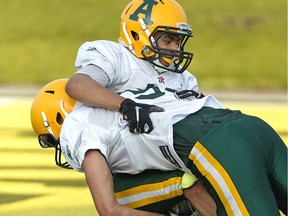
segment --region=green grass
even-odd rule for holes
[[[32,102],[32,98],[10,98],[0,97],[0,156],[1,160],[0,165],[0,216],[42,216],[61,215],[78,216],[97,215],[94,207],[93,202],[84,178],[84,174],[75,171],[58,168],[54,163],[54,153],[52,149],[41,149],[37,141],[37,137],[33,132],[30,123],[30,110]],[[287,108],[285,103],[250,102],[246,103],[232,102],[225,101],[224,105],[231,108],[239,108],[245,113],[259,116],[268,122],[281,136],[286,144],[288,144],[287,129]]]
[[[287,55],[286,32],[287,28],[286,1],[282,0],[276,1],[269,0],[264,2],[259,0],[250,1],[246,0],[238,0],[234,1],[222,0],[212,2],[207,0],[199,1],[193,1],[179,0],[185,9],[191,26],[194,32],[194,36],[190,41],[187,48],[194,52],[194,58],[189,70],[198,77],[201,89],[262,89],[285,90],[287,85]],[[130,1],[70,0],[51,0],[47,1],[29,0],[1,0],[0,15],[0,84],[32,85],[37,84],[41,85],[57,78],[71,76],[74,72],[74,60],[79,46],[87,40],[106,39],[117,41],[118,37],[120,17],[123,8]]]

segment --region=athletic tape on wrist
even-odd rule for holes
[[[181,180],[182,188],[182,189],[186,189],[190,187],[195,184],[197,180],[198,180],[196,176],[186,173],[184,173],[182,177],[182,182]]]

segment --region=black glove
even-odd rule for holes
[[[175,94],[176,98],[182,100],[191,100],[196,98],[197,99],[203,98],[205,96],[201,93],[199,93],[193,90],[183,90],[181,91],[176,91]]]
[[[161,107],[160,107],[153,105],[138,103],[130,99],[126,99],[121,103],[119,111],[123,114],[123,118],[129,122],[129,131],[132,133],[138,132],[141,133],[150,133],[153,129],[152,121],[151,120],[149,116],[149,113],[154,112],[162,112],[165,110]]]

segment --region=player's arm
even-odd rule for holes
[[[121,216],[156,216],[161,214],[154,213],[142,211],[134,209],[119,205],[114,194],[113,182],[110,170],[103,155],[97,150],[89,150],[86,154],[83,163],[83,167],[85,174],[87,183],[91,193],[94,203],[99,215],[112,216],[116,216],[114,215]]]
[[[216,203],[204,187],[201,182],[201,181],[198,180],[194,185],[188,188],[184,189],[183,190],[184,195],[190,202],[193,207],[199,212],[201,216],[217,216],[217,212],[216,214],[217,208]]]
[[[119,111],[121,102],[122,104],[124,98],[120,96],[116,93],[109,89],[103,86],[99,83],[91,78],[88,74],[75,73],[77,74],[72,75],[68,81],[66,85],[66,91],[69,96],[74,99],[84,104],[89,106],[106,108],[115,111]]]
[[[70,97],[88,106],[96,107],[100,107],[115,111],[120,111],[123,115],[125,120],[127,120],[129,124],[129,128],[130,132],[149,133],[153,130],[153,125],[149,115],[149,113],[154,112],[160,112],[165,110],[161,108],[151,105],[141,104],[137,103],[130,99],[126,99],[120,96],[96,81],[86,74],[80,73],[76,73],[67,82],[65,90]]]

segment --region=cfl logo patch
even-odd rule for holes
[[[159,83],[161,83],[165,84],[165,80],[163,76],[159,76],[158,79]]]

